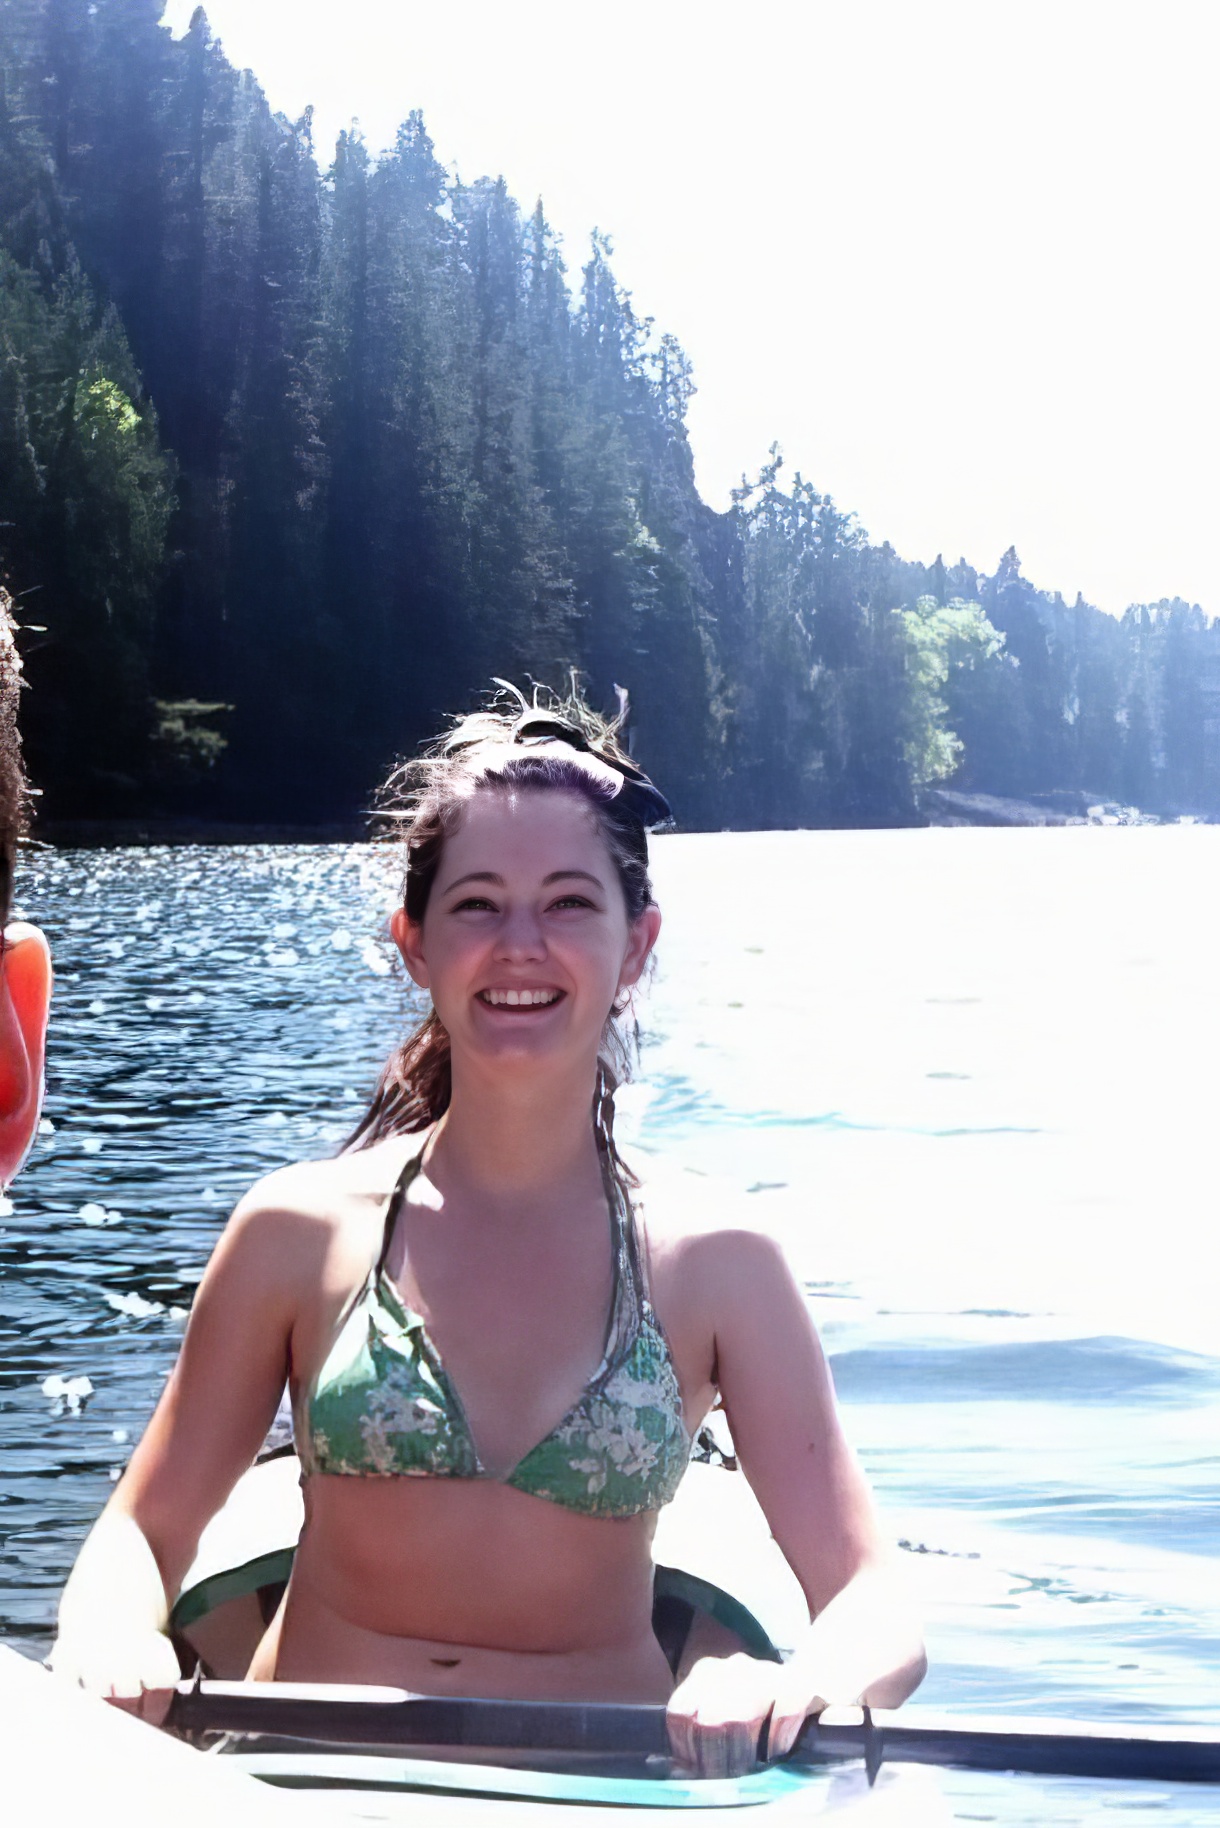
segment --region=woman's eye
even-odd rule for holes
[[[486,897],[468,896],[455,903],[451,909],[451,913],[472,912],[496,912],[496,905]],[[548,911],[575,909],[586,910],[594,908],[594,903],[587,897],[577,894],[570,894],[558,898],[549,905]]]

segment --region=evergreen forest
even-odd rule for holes
[[[722,514],[699,499],[685,422],[694,379],[679,342],[639,313],[615,276],[610,242],[596,233],[580,270],[567,266],[541,206],[523,209],[495,179],[458,183],[438,159],[420,114],[408,114],[391,152],[374,160],[355,131],[316,148],[308,114],[294,122],[272,113],[254,77],[231,67],[200,8],[180,41],[159,25],[160,0],[0,0],[0,573],[24,629],[26,757],[48,818],[122,820],[150,817],[354,825],[390,764],[435,731],[444,712],[472,708],[494,676],[561,684],[575,667],[596,704],[630,692],[633,746],[689,828],[912,824],[925,819],[936,789],[1026,798],[1086,796],[1170,815],[1220,816],[1220,628],[1182,600],[1132,605],[1121,619],[1032,587],[1010,550],[993,571],[902,558],[773,452]]]

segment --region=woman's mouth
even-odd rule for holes
[[[488,988],[476,993],[479,1000],[488,1006],[497,1008],[534,1009],[552,1006],[565,995],[562,991],[552,988]]]

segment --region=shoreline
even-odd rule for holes
[[[348,844],[370,841],[369,825],[359,820],[302,825],[273,820],[244,822],[174,817],[151,817],[144,819],[50,819],[37,821],[31,833],[32,845],[60,849],[152,848],[167,846],[198,846]]]
[[[1049,790],[1022,798],[941,787],[924,789],[919,804],[928,824],[938,827],[990,827],[1035,828],[1080,826],[1127,826],[1214,822],[1208,815],[1177,812],[1155,813],[1078,789]]]
[[[356,818],[310,825],[273,820],[243,821],[174,816],[152,816],[145,818],[86,819],[52,818],[36,822],[29,843],[56,849],[89,849],[206,846],[352,844],[371,842],[374,835],[369,821]],[[1187,824],[1212,824],[1218,821],[1205,813],[1152,813],[1136,807],[1100,799],[1081,790],[1058,790],[1022,798],[930,787],[921,795],[920,816],[906,825],[883,829],[970,828],[984,827],[1021,828]],[[828,826],[796,829],[858,829],[853,827]]]

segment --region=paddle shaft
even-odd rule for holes
[[[394,1699],[360,1698],[358,1689],[346,1697],[336,1688],[316,1695],[275,1693],[277,1685],[205,1682],[181,1685],[164,1724],[172,1731],[193,1734],[223,1732],[299,1738],[336,1744],[401,1748],[413,1746],[647,1754],[669,1752],[664,1710],[658,1707],[530,1702],[401,1695]]]
[[[296,1738],[339,1745],[404,1748],[417,1746],[645,1755],[670,1752],[663,1707],[533,1702],[416,1696],[397,1691],[211,1682],[182,1684],[165,1724],[173,1731],[190,1734],[225,1732]],[[805,1765],[863,1758],[872,1774],[885,1761],[1092,1778],[1220,1783],[1220,1731],[1025,1719],[965,1718],[910,1708],[897,1715],[834,1709],[807,1723],[786,1763]]]
[[[1220,1784],[1220,1733],[1203,1729],[1164,1729],[1072,1722],[938,1716],[929,1712],[914,1720],[893,1713],[867,1716],[862,1723],[823,1717],[802,1729],[792,1759],[813,1765],[824,1759],[863,1757],[872,1776],[883,1762],[960,1767],[981,1770],[1113,1780],[1193,1782]]]

